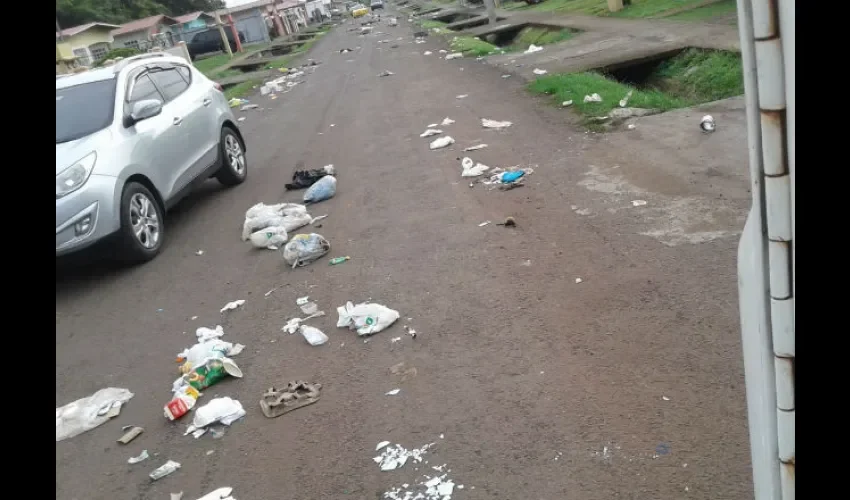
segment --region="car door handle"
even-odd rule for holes
[[[203,104],[205,107],[210,105],[211,104],[211,100],[210,98],[206,98],[203,100]]]
[[[175,126],[179,126],[182,122],[182,118],[178,117],[174,117],[173,119],[173,123]]]

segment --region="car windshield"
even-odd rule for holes
[[[75,140],[92,134],[107,127],[113,121],[113,116],[116,87],[116,79],[110,79],[99,81],[91,82],[56,90],[56,143],[58,144]]]

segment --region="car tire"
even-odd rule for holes
[[[222,184],[229,187],[238,185],[245,181],[247,174],[247,163],[244,144],[240,137],[232,128],[226,126],[222,128],[219,144],[219,150],[220,166],[215,176],[218,181]]]
[[[164,218],[164,211],[157,199],[146,186],[136,182],[129,182],[123,189],[120,208],[121,226],[120,225],[117,257],[123,261],[133,263],[140,263],[149,261],[158,255],[162,247],[165,233]]]

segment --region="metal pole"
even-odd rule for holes
[[[484,0],[485,5],[488,18],[488,24],[496,24],[496,12],[494,2],[494,0]]]
[[[226,53],[231,57],[233,56],[228,40],[226,36],[220,16],[221,15],[217,12],[214,13],[215,19]]]

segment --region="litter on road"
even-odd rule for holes
[[[622,108],[626,107],[630,98],[632,97],[633,91],[629,90],[622,100],[620,100],[618,104]]]
[[[597,102],[602,102],[602,100],[601,96],[597,93],[592,93],[594,94],[586,95],[584,96],[583,101],[584,103]]]
[[[710,133],[715,131],[716,127],[715,121],[712,115],[706,115],[701,119],[700,126],[701,130],[705,133]]]
[[[337,257],[330,259],[329,264],[330,265],[338,265],[350,260],[350,256],[347,256],[343,257]]]
[[[446,60],[450,60],[460,58],[464,57],[463,56],[463,54],[459,52],[454,52],[456,53],[451,53],[446,55],[445,58]]]
[[[320,179],[310,186],[304,194],[303,199],[305,203],[317,203],[331,198],[335,195],[337,183],[336,177],[332,176],[325,176]]]
[[[431,51],[430,51],[426,51],[422,54],[426,56],[433,54],[432,53]]]
[[[462,160],[462,177],[474,177],[479,176],[485,173],[485,172],[491,168],[487,166],[480,163],[474,163],[472,159],[465,156]]]
[[[239,299],[239,300],[228,302],[219,312],[223,313],[230,310],[234,310],[241,306],[245,304],[246,301],[243,299]]]
[[[132,457],[128,459],[128,463],[131,464],[135,464],[143,461],[150,457],[147,450],[143,450],[138,456]]]
[[[394,389],[385,393],[385,395],[392,396],[399,394],[400,390],[401,389]]]
[[[308,264],[318,259],[330,251],[330,243],[322,236],[316,233],[309,234],[299,234],[294,236],[285,246],[283,250],[283,259],[293,268],[303,266]]]
[[[386,70],[384,71],[377,76],[382,77],[390,76],[394,75],[394,73],[390,71]]]
[[[56,409],[56,441],[58,442],[78,435],[101,425],[111,418],[120,414],[121,407],[135,395],[127,389],[110,387],[102,389],[87,397],[79,399]]]
[[[294,410],[314,403],[320,399],[322,384],[311,383],[300,381],[290,381],[283,390],[279,390],[274,387],[269,388],[263,395],[259,404],[264,415],[268,418],[275,418]]]
[[[245,220],[243,224],[242,237],[242,241],[248,241],[253,233],[260,230],[272,227],[283,227],[288,234],[308,224],[313,220],[304,205],[289,203],[283,203],[275,205],[266,205],[263,203],[258,203],[247,210],[245,216]]]
[[[478,224],[478,227],[483,227],[488,225],[492,222],[488,220]]]
[[[150,478],[155,481],[160,479],[166,476],[171,474],[176,471],[181,467],[181,464],[177,462],[169,459],[166,463],[152,471],[149,475]]]
[[[331,176],[335,175],[335,170],[332,164],[319,169],[303,170],[296,170],[293,174],[291,183],[284,184],[287,190],[292,190],[310,187],[319,180],[324,177],[329,175]]]
[[[504,222],[500,223],[496,224],[502,226],[507,227],[516,227],[516,223],[514,218],[512,217],[507,217]]]
[[[524,51],[525,54],[529,54],[541,51],[543,50],[543,47],[534,45],[535,44],[530,44],[530,45],[526,51]]]
[[[488,145],[486,144],[480,144],[472,146],[471,146],[464,149],[465,152],[479,150],[488,147]]]
[[[634,200],[631,202],[634,207],[644,206],[647,205],[647,201],[638,199],[639,200]]]
[[[509,121],[499,121],[483,118],[482,117],[481,122],[483,127],[485,128],[500,129],[510,127],[513,123]]]
[[[452,124],[456,121],[448,117],[445,117],[440,124],[440,125],[445,126],[451,125]]]
[[[286,229],[283,227],[273,226],[257,231],[251,234],[249,239],[251,243],[255,248],[276,250],[287,241],[288,235]]]
[[[205,495],[197,500],[236,500],[232,495],[233,487],[223,487],[217,489],[214,491]]]
[[[420,135],[421,138],[429,137],[434,135],[438,135],[443,133],[443,131],[439,129],[428,128],[421,134]]]
[[[411,450],[406,449],[399,444],[391,445],[384,447],[382,453],[378,456],[374,457],[373,460],[378,463],[382,471],[391,471],[402,467],[410,460],[417,463],[422,462],[423,456],[434,443],[430,443],[419,448],[415,448]]]
[[[240,402],[228,397],[219,397],[211,400],[206,404],[196,409],[194,415],[192,422],[188,427],[184,435],[195,434],[196,439],[206,431],[206,427],[214,423],[220,423],[227,426],[246,415],[246,413]]]
[[[123,444],[127,444],[144,432],[144,428],[136,426],[126,426],[121,430],[125,431],[121,438],[118,439],[117,442]]]
[[[444,148],[452,144],[456,141],[450,136],[444,136],[439,138],[438,138],[431,142],[429,146],[430,149],[433,150]]]
[[[535,75],[544,75],[548,73],[548,71],[544,69],[540,69],[536,68],[532,70]]]
[[[299,330],[302,335],[308,343],[312,346],[317,346],[325,344],[329,340],[326,334],[317,328],[305,325],[300,325]]]
[[[394,323],[400,316],[399,312],[382,305],[374,303],[362,303],[355,305],[351,302],[347,302],[345,306],[341,306],[337,308],[339,318],[337,323],[337,327],[356,330],[359,336],[368,336],[379,332],[385,329]]]
[[[467,97],[468,97],[469,94],[461,94],[456,96],[456,99],[463,99]]]
[[[563,101],[561,104],[562,107],[568,107],[572,105],[573,104],[573,100],[566,100],[568,101]]]

